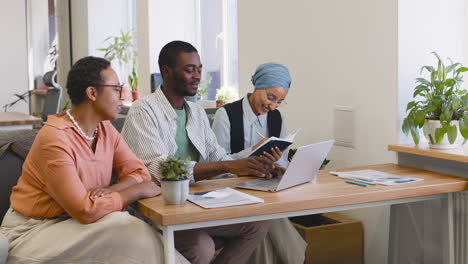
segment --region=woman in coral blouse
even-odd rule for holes
[[[8,238],[10,244],[9,249],[8,263],[162,263],[162,245],[159,235],[146,223],[121,210],[139,199],[157,196],[161,189],[150,180],[150,176],[142,161],[134,155],[120,135],[108,120],[117,118],[122,106],[121,94],[122,88],[117,76],[107,60],[94,57],[85,57],[76,62],[72,67],[67,77],[67,91],[73,107],[64,113],[51,116],[39,132],[24,163],[22,174],[13,190],[10,198],[11,206],[3,220],[0,232]],[[112,170],[118,175],[118,183],[110,186]]]

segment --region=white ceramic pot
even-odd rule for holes
[[[187,199],[189,192],[189,179],[185,180],[177,181],[161,181],[161,187],[162,195],[167,204],[180,204],[184,203]]]
[[[462,140],[463,142],[463,138],[460,134],[459,129],[459,124],[458,120],[453,120],[452,119],[451,124],[456,126],[457,128],[457,137],[454,143],[455,144],[450,144],[447,133],[445,134],[441,142],[437,144],[431,144],[430,138],[429,135],[431,135],[435,142],[435,131],[436,129],[441,127],[440,121],[438,120],[426,120],[425,123],[424,132],[425,136],[429,142],[429,144],[430,148],[439,149],[455,149],[461,146]]]

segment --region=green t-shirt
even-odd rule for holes
[[[198,151],[187,136],[186,125],[187,120],[187,116],[185,106],[182,110],[174,109],[176,112],[178,117],[177,121],[176,142],[177,146],[177,150],[174,156],[185,160],[187,158],[192,161],[198,161],[200,155]]]

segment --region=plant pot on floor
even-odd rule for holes
[[[426,120],[425,125],[423,129],[425,136],[429,142],[429,147],[435,149],[455,149],[461,146],[463,141],[463,137],[458,132],[456,138],[453,144],[449,143],[448,133],[444,134],[442,140],[438,143],[436,143],[436,134],[435,132],[437,128],[441,128],[441,124],[439,120]],[[456,126],[457,132],[459,129],[459,120],[452,120],[449,124]]]
[[[182,204],[187,200],[189,192],[189,179],[184,180],[172,181],[166,180],[162,180],[161,183],[161,189],[162,195],[164,199],[167,204]]]

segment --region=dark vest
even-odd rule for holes
[[[244,133],[243,114],[242,99],[228,104],[223,106],[226,110],[230,123],[230,138],[231,154],[239,152],[244,149]],[[282,124],[281,114],[278,110],[274,110],[267,113],[267,124],[269,133],[269,137],[273,136],[280,137],[281,130]]]

